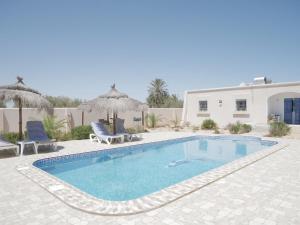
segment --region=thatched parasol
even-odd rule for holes
[[[29,87],[25,85],[22,78],[18,76],[17,78],[17,82],[15,84],[3,86],[0,86],[0,100],[5,102],[9,101],[13,101],[15,105],[19,107],[19,138],[21,141],[22,137],[22,110],[23,106],[30,107],[32,107],[42,109],[47,109],[51,108],[51,104],[36,90]]]
[[[145,111],[148,106],[144,104],[137,100],[128,97],[128,95],[120,92],[116,89],[115,84],[111,85],[111,90],[107,93],[98,97],[97,98],[84,103],[79,106],[80,109],[90,111],[96,110],[100,111],[102,110],[113,114],[113,131],[115,135],[116,133],[116,125],[115,121],[117,117],[117,113],[127,111]]]

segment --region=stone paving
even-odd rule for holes
[[[246,224],[253,225],[263,224],[268,225],[300,225],[300,140],[288,140],[289,146],[236,172],[208,185],[197,191],[162,207],[149,212],[128,216],[102,216],[89,214],[70,207],[18,172],[15,166],[31,162],[37,159],[57,155],[100,149],[108,146],[92,143],[85,140],[59,143],[63,148],[59,152],[53,153],[47,152],[37,155],[28,155],[21,157],[10,157],[0,159],[0,225],[37,224],[122,224],[128,225],[149,224],[168,224],[172,225],[185,224],[222,224],[229,225],[233,224],[240,225]],[[156,133],[146,134],[143,142],[186,136],[190,134],[170,132],[171,133]],[[0,158],[6,155],[1,153]]]

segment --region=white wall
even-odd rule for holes
[[[268,103],[269,98],[273,96],[281,93],[281,101],[283,101],[284,96],[290,97],[291,95],[283,93],[299,93],[293,96],[299,96],[300,92],[300,83],[293,83],[289,84],[280,84],[262,85],[234,88],[209,90],[203,91],[194,91],[186,92],[183,114],[183,122],[189,122],[193,125],[200,125],[204,119],[211,118],[217,122],[220,127],[223,127],[230,123],[238,121],[245,123],[258,124],[266,124],[267,122],[269,112]],[[247,99],[247,112],[236,112],[236,99]],[[208,100],[208,112],[199,112],[199,100]],[[283,103],[281,102],[279,106],[271,99],[271,109],[281,107],[283,111]],[[219,104],[219,100],[222,100],[222,105]]]
[[[188,101],[186,106],[187,108],[187,116],[186,120],[190,122],[191,124],[196,125],[201,125],[202,121],[209,118],[213,118],[220,126],[224,126],[231,122],[239,121],[244,122],[249,122],[253,120],[252,115],[253,108],[251,103],[252,101],[252,97],[251,92],[247,91],[231,91],[227,92],[217,93],[210,92],[212,93],[196,94],[188,94]],[[236,103],[234,99],[247,99],[247,112],[236,112]],[[199,111],[199,100],[208,100],[208,111],[204,112]],[[219,104],[219,100],[223,101]]]

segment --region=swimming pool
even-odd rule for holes
[[[33,163],[34,166],[97,198],[112,201],[127,201],[143,197],[184,181],[203,173],[266,148],[273,146],[277,142],[261,140],[261,138],[236,136],[195,136],[191,137],[130,146],[70,155],[38,160]]]

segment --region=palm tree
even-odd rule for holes
[[[150,107],[161,107],[164,103],[166,99],[167,99],[169,95],[166,82],[164,80],[160,79],[156,79],[152,81],[151,80],[150,86],[148,89],[149,97],[148,95],[147,101]]]
[[[165,101],[163,107],[168,108],[182,108],[183,106],[183,100],[179,99],[177,95],[175,94],[173,94],[169,96]]]

